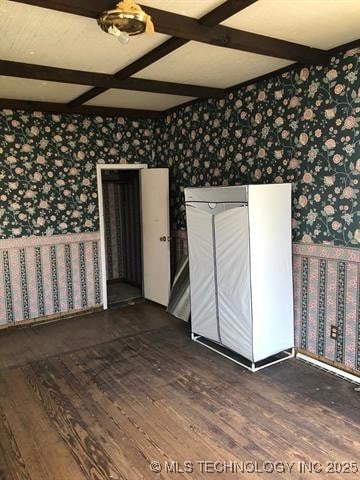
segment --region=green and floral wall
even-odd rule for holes
[[[156,156],[163,165],[169,165],[170,173],[172,222],[181,250],[186,248],[184,188],[190,186],[291,182],[293,187],[293,233],[296,342],[299,347],[316,355],[353,369],[360,369],[360,290],[359,286],[360,236],[359,184],[360,172],[360,49],[354,49],[332,57],[328,65],[300,68],[231,92],[221,100],[210,99],[175,111],[162,120],[155,131],[161,140],[156,147]],[[339,331],[337,341],[330,338],[330,325],[337,325]]]
[[[28,113],[3,110],[0,114],[0,324],[9,325],[19,322],[93,307],[102,303],[96,163],[152,163],[153,153],[153,120],[134,121],[122,118],[109,118],[75,115],[54,115],[37,112]]]
[[[293,238],[295,242],[316,243],[360,247],[359,207],[360,149],[360,90],[359,53],[355,50],[333,58],[330,65],[295,70],[231,93],[225,99],[202,102],[175,112],[165,118],[158,129],[158,135],[163,139],[157,146],[157,155],[164,165],[169,164],[171,175],[173,221],[175,229],[185,228],[184,186],[253,184],[258,183],[289,182],[293,183]]]
[[[26,237],[34,235],[58,235],[99,231],[99,224],[97,198],[96,163],[151,163],[153,151],[153,122],[146,120],[133,121],[122,118],[85,117],[78,115],[54,115],[37,112],[29,113],[4,110],[0,114],[0,181],[2,186],[0,196],[0,239]]]
[[[359,49],[335,55],[327,65],[299,68],[229,93],[221,100],[210,99],[179,109],[159,120],[132,121],[121,118],[89,117],[3,111],[0,116],[0,294],[0,324],[100,303],[97,193],[96,188],[96,162],[137,162],[170,167],[171,218],[178,249],[186,251],[186,225],[183,189],[188,186],[289,182],[293,183],[293,226],[296,341],[299,348],[349,368],[360,370],[359,273],[360,251],[359,198],[360,153],[360,110]],[[329,339],[332,324],[338,325],[338,340]]]

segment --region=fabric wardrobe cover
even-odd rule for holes
[[[216,214],[191,206],[187,206],[187,215],[189,242],[190,272],[192,299],[192,331],[197,334],[219,343],[249,359],[253,359],[253,350],[251,316],[250,272],[248,207],[228,204],[226,210]]]
[[[191,302],[192,331],[219,343],[220,340],[217,317],[217,295],[215,273],[215,247],[213,231],[213,215],[205,212],[198,208],[191,206],[187,206],[188,243],[189,247]]]

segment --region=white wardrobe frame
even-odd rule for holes
[[[236,359],[234,354],[231,355],[231,351],[229,349],[229,356],[218,348],[214,346],[209,345],[203,341],[204,337],[193,333],[191,333],[191,339],[196,342],[215,352],[228,359],[235,363],[240,365],[253,373],[270,366],[284,361],[291,358],[295,358],[295,348],[293,347],[289,352],[285,351],[281,352],[284,356],[281,358],[274,361],[268,362],[263,365],[257,367],[255,362],[251,362],[251,366]]]
[[[262,203],[266,202],[267,198],[272,196],[271,188],[275,190],[281,188],[282,190],[285,186],[276,185],[252,185],[248,186],[228,187],[217,187],[189,188],[185,190],[185,201],[188,216],[196,204],[208,204],[210,209],[215,209],[217,204],[227,203],[232,204],[242,203],[248,205],[247,213],[248,219],[252,209],[252,213],[257,219],[257,223],[263,220],[264,215],[267,216],[267,211],[263,212],[259,207]],[[256,360],[256,356],[259,356],[259,352],[252,360],[243,353],[237,353],[236,349],[232,349],[230,345],[225,345],[212,338],[217,335],[214,332],[213,322],[209,327],[208,321],[205,328],[204,324],[207,311],[205,306],[200,303],[200,307],[201,313],[197,312],[200,316],[202,325],[197,325],[200,331],[196,331],[196,327],[192,327],[191,339],[195,341],[253,372],[284,361],[295,356],[293,322],[284,322],[287,327],[285,336],[278,346],[280,348],[273,353],[269,352],[268,356]],[[254,299],[257,310],[255,318],[259,319],[263,316],[261,312],[261,300],[258,299],[259,294],[259,290],[255,288],[257,297],[255,297],[253,281],[257,278],[251,272],[251,265],[252,261],[255,257],[250,254],[254,246],[256,251],[256,223],[249,221],[248,229],[249,241],[249,274],[251,279],[249,285],[251,306],[250,307],[251,321],[253,325],[254,317]],[[289,305],[285,310],[283,318],[292,317],[291,311],[293,311],[292,304],[293,292],[290,296],[290,291],[293,287],[289,288]],[[286,245],[290,269],[286,274],[289,275],[291,268],[291,238]],[[201,216],[195,221],[193,213],[191,223],[195,222],[196,227],[201,224]],[[275,195],[275,204],[282,201],[282,195],[278,196]],[[190,253],[190,284],[192,272],[191,267],[192,261]],[[199,261],[194,263],[194,268],[199,270]],[[258,266],[255,269],[255,275],[261,271]],[[208,286],[206,282],[201,284],[203,289]],[[214,281],[217,282],[217,274],[214,272]],[[230,208],[227,212],[220,212],[222,215],[232,211]],[[262,246],[261,241],[258,249],[261,253]],[[239,196],[235,193],[238,188]],[[205,257],[210,261],[206,252]],[[270,349],[265,346],[265,351]],[[242,195],[246,190],[246,196]],[[274,308],[270,302],[270,308]],[[269,224],[266,229],[270,229]],[[204,272],[208,272],[207,267]],[[217,295],[216,290],[215,286],[215,295]],[[197,273],[194,274],[199,278]],[[204,209],[200,208],[200,212]],[[203,282],[205,279],[201,277]],[[204,319],[201,315],[205,315]],[[186,222],[189,222],[189,217]],[[279,300],[280,297],[275,297]],[[200,242],[202,240],[196,239]],[[197,306],[199,305],[197,300]]]
[[[106,259],[105,236],[104,211],[102,178],[102,170],[140,170],[149,168],[147,164],[97,164],[96,168],[97,170],[97,183],[98,199],[99,213],[100,235],[100,251],[102,282],[101,280],[102,288],[102,292],[103,308],[104,310],[108,309],[107,288],[107,278]]]

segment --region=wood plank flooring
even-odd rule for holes
[[[354,391],[354,385],[293,359],[253,374],[190,340],[187,326],[166,314],[160,307],[145,302],[129,307],[33,328],[14,330],[0,333],[0,480],[72,480],[200,478],[247,479],[274,478],[294,479],[315,478],[348,479],[360,477],[348,462],[356,462],[360,473],[360,393]],[[151,471],[151,462],[158,462],[162,468],[159,472]],[[320,473],[303,472],[312,468]],[[326,462],[337,462],[331,474],[332,464]]]

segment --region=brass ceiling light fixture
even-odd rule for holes
[[[102,30],[118,38],[121,43],[128,43],[130,36],[137,35],[145,32],[149,34],[154,34],[154,26],[150,16],[145,13],[140,6],[136,4],[133,0],[122,0],[114,9],[103,12],[99,18],[98,23]]]

